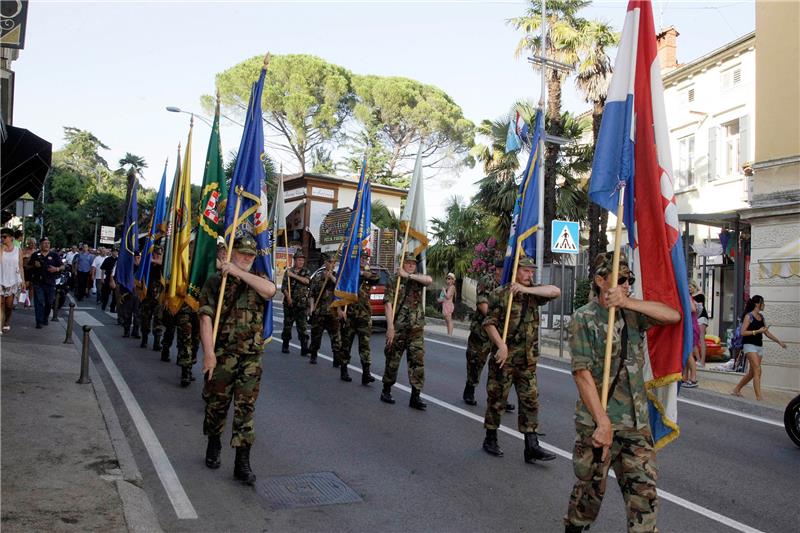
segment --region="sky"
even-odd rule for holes
[[[149,166],[145,172],[145,187],[157,188],[166,159],[169,155],[168,182],[174,169],[177,143],[186,144],[189,115],[166,112],[166,105],[201,113],[200,96],[214,93],[214,75],[254,55],[300,53],[316,55],[359,74],[397,75],[436,85],[449,94],[473,123],[502,116],[519,99],[539,100],[541,79],[524,59],[516,59],[513,52],[521,35],[508,26],[505,20],[524,13],[526,1],[413,0],[403,1],[257,1],[235,2],[205,1],[166,2],[154,1],[35,1],[30,2],[25,47],[11,67],[16,73],[14,123],[52,142],[55,150],[63,147],[63,126],[71,126],[91,131],[111,149],[102,154],[113,168],[126,151],[144,157]],[[656,28],[674,25],[680,33],[677,52],[679,62],[689,62],[755,29],[754,0],[705,1],[691,0],[660,0],[653,2]],[[448,200],[456,191],[465,201],[473,194],[481,174],[478,168],[454,174],[441,173],[426,180],[426,211],[429,217],[440,217]],[[608,21],[620,32],[627,1],[595,1],[581,13],[584,17]],[[192,183],[201,183],[210,128],[196,120],[192,154]],[[223,120],[221,130],[223,154],[238,149],[242,128]],[[562,109],[579,113],[588,109],[570,79],[565,83]],[[284,172],[297,171],[297,164],[281,152],[268,150],[269,155],[284,166]]]

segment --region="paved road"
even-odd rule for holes
[[[280,342],[271,342],[265,350],[262,388],[256,411],[257,440],[252,452],[252,464],[260,479],[255,491],[232,480],[233,450],[224,449],[222,469],[213,472],[203,465],[202,405],[199,380],[186,390],[178,387],[179,369],[174,363],[160,363],[157,353],[138,348],[138,341],[121,338],[113,317],[87,308],[86,313],[104,325],[97,328],[93,353],[142,473],[144,486],[166,531],[559,531],[574,477],[569,456],[574,436],[572,417],[577,392],[564,363],[542,358],[539,373],[542,440],[562,457],[548,464],[526,465],[522,459],[523,444],[516,430],[516,415],[505,415],[500,441],[506,452],[504,459],[489,456],[481,450],[484,397],[475,408],[460,401],[465,375],[463,341],[432,335],[426,340],[426,413],[409,409],[406,368],[402,363],[394,407],[378,401],[383,367],[383,332],[372,334],[373,372],[379,380],[368,388],[361,385],[355,370],[353,383],[342,383],[327,358],[312,367],[295,346],[291,355],[280,354]],[[797,496],[800,492],[800,453],[778,425],[779,411],[763,411],[772,424],[681,403],[682,437],[659,454],[661,502],[660,524],[661,531],[798,531]],[[316,496],[310,484],[297,475],[332,472],[359,502],[291,508],[278,499],[277,488],[294,500]],[[594,531],[624,531],[623,502],[613,480]],[[115,366],[141,410],[141,417],[126,404],[101,359],[103,354]],[[698,400],[724,406],[729,399],[707,396]],[[276,335],[280,332],[282,313],[276,310]],[[327,342],[323,344],[322,357],[330,355]]]

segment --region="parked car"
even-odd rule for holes
[[[379,274],[380,278],[378,283],[372,286],[370,292],[370,302],[371,314],[373,326],[379,323],[386,328],[386,320],[384,302],[384,295],[386,291],[386,286],[388,282],[389,272],[382,267],[376,266],[370,266],[371,270]]]

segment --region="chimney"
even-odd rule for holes
[[[679,34],[674,26],[670,26],[658,32],[657,37],[658,54],[661,68],[662,71],[672,70],[678,67],[677,56],[677,38]]]

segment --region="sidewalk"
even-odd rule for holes
[[[744,398],[736,398],[729,394],[737,381],[741,378],[741,374],[729,372],[722,372],[714,370],[715,364],[709,364],[706,369],[698,369],[698,389],[685,389],[681,394],[690,394],[697,390],[721,396],[728,403],[746,404],[750,407],[766,407],[783,411],[790,400],[794,398],[797,394],[786,391],[762,387],[763,401],[757,402],[751,383],[742,392]],[[565,363],[571,362],[566,330],[564,335],[563,358],[559,358],[559,330],[549,330],[541,329],[540,334],[540,356]],[[469,335],[469,323],[460,321],[454,321],[453,342],[466,342]],[[443,320],[426,317],[426,331],[440,335],[446,336],[446,327]]]
[[[12,329],[0,338],[2,357],[2,515],[0,519],[3,531],[160,531],[145,491],[135,485],[141,478],[101,380],[93,370],[90,374],[93,384],[76,384],[80,371],[80,344],[64,344],[66,320],[62,318],[39,330],[35,329],[33,310],[17,308],[12,317]],[[77,323],[74,331],[81,332]]]

